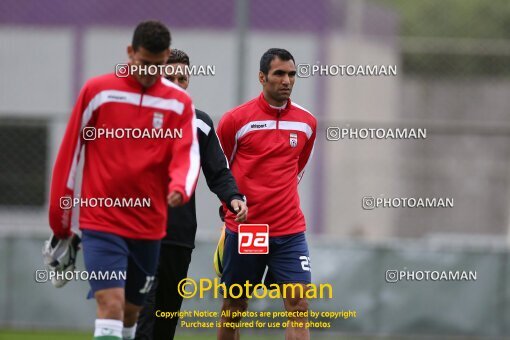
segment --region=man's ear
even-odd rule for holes
[[[265,84],[267,80],[267,76],[261,71],[259,71],[259,80],[260,84],[264,85]]]
[[[128,57],[130,61],[133,61],[133,57],[135,52],[133,47],[131,46],[133,45],[128,45],[126,50],[127,52]]]

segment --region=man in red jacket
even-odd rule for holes
[[[170,53],[170,31],[157,20],[139,23],[134,32],[132,43],[128,48],[129,66],[123,71],[92,78],[84,85],[71,115],[54,168],[51,187],[49,222],[57,241],[73,236],[70,227],[72,208],[78,204],[80,208],[79,221],[82,237],[85,265],[88,272],[91,292],[97,303],[97,315],[94,339],[134,339],[136,323],[139,311],[154,279],[161,240],[166,234],[167,205],[175,207],[187,202],[194,192],[200,165],[196,121],[192,101],[186,92],[158,74],[148,72],[147,68],[165,65]],[[85,156],[81,194],[78,199],[73,198],[77,165],[83,147]],[[114,275],[97,277],[98,272],[106,273],[125,272],[127,279]],[[147,71],[134,72],[133,65]]]
[[[305,220],[301,210],[297,186],[312,152],[316,135],[317,121],[310,112],[290,100],[296,74],[294,58],[287,50],[274,48],[265,52],[260,61],[259,81],[262,86],[262,92],[258,97],[227,112],[222,118],[218,126],[217,133],[240,191],[244,193],[250,206],[250,214],[246,223],[253,224],[268,224],[268,254],[240,254],[242,245],[249,243],[250,238],[244,238],[233,213],[224,208],[226,230],[224,243],[222,282],[228,287],[234,284],[244,286],[247,281],[252,285],[260,283],[267,265],[266,282],[280,284],[295,283],[294,287],[287,287],[288,291],[283,292],[285,309],[289,312],[304,312],[308,310],[307,300],[296,286],[306,291],[306,284],[311,283],[310,260],[307,244],[304,233],[306,229]],[[226,297],[222,307],[222,326],[218,331],[218,339],[236,339],[239,335],[239,329],[232,328],[228,323],[240,321],[240,317],[231,317],[233,311],[243,311],[247,309],[247,299]],[[304,327],[287,327],[286,339],[309,340],[309,331]],[[293,313],[290,321],[306,322],[306,317],[293,317],[299,313]]]

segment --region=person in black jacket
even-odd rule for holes
[[[187,276],[188,269],[191,259],[197,227],[195,200],[195,194],[186,205],[176,208],[168,208],[167,235],[162,241],[158,269],[154,283],[148,295],[146,303],[139,316],[136,334],[136,339],[144,340],[153,339],[173,339],[178,320],[177,318],[159,318],[155,317],[155,311],[175,312],[180,310],[183,298],[177,291],[177,284]],[[235,180],[228,167],[228,163],[219,143],[211,118],[204,111],[196,110],[197,126],[202,169],[208,186],[212,192],[216,194],[220,200],[227,203],[230,210],[236,213],[236,221],[241,222],[246,221],[248,210],[244,197],[239,191]],[[173,73],[165,77],[185,90],[189,84],[189,76],[185,70],[190,64],[188,54],[173,48],[167,64],[172,65]]]

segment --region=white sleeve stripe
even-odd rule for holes
[[[308,113],[312,116],[314,116],[309,110],[301,106],[294,102],[291,102],[291,106],[292,105]]]
[[[169,80],[164,77],[161,77],[161,80],[162,84],[168,87],[171,87],[182,92],[187,94],[189,97],[189,93],[185,90],[175,84]]]
[[[302,171],[298,174],[298,185],[304,175],[305,170],[307,166],[310,162],[311,158],[312,159],[314,152],[315,144],[315,140],[310,154],[310,155],[307,161],[304,166]]]
[[[192,106],[193,115],[192,122],[192,126],[193,140],[189,155],[190,165],[186,178],[185,186],[185,190],[188,197],[190,197],[193,193],[194,186],[198,177],[199,172],[200,168],[200,157],[199,146],[197,136],[197,121],[194,107]]]
[[[200,130],[207,136],[209,135],[211,129],[212,128],[208,125],[202,120],[198,118],[197,119],[197,125]]]
[[[230,163],[226,156],[220,141],[218,136],[217,135],[215,130],[214,132],[218,141],[219,146],[222,151],[225,158],[226,164],[227,164],[227,168],[230,169],[230,164],[228,163]]]
[[[93,112],[101,105],[101,96],[102,92],[100,92],[91,100],[82,114],[82,119],[75,150],[73,156],[72,164],[67,180],[67,189],[74,190],[76,174],[79,156],[82,145],[81,140],[81,136],[83,128],[87,125],[92,117]]]
[[[237,150],[237,140],[236,140],[233,150],[230,160],[230,163],[232,163]]]
[[[77,144],[74,152],[73,159],[66,185],[68,189],[73,190],[74,190],[77,167],[79,154],[82,146],[80,138],[78,138]]]

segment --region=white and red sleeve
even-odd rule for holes
[[[300,182],[304,174],[305,169],[313,153],[314,146],[316,137],[316,123],[315,123],[312,128],[312,133],[310,137],[307,141],[299,157],[298,164],[298,183]]]
[[[69,201],[73,199],[77,167],[83,143],[81,132],[90,120],[94,109],[86,85],[81,91],[73,110],[69,121],[54,165],[51,183],[49,207],[49,224],[54,233],[57,238],[68,238],[71,234],[71,218],[72,208],[68,205]]]
[[[219,123],[217,129],[217,135],[224,153],[229,163],[232,164],[235,154],[237,147],[237,141],[236,134],[237,132],[234,120],[230,113],[226,113],[222,118]]]
[[[200,154],[197,133],[197,128],[195,111],[190,98],[186,104],[179,121],[179,126],[182,130],[182,138],[174,141],[172,149],[172,159],[169,166],[168,173],[171,180],[169,184],[169,192],[176,191],[182,194],[183,199],[183,203],[187,203],[195,190],[198,178],[200,167]]]

